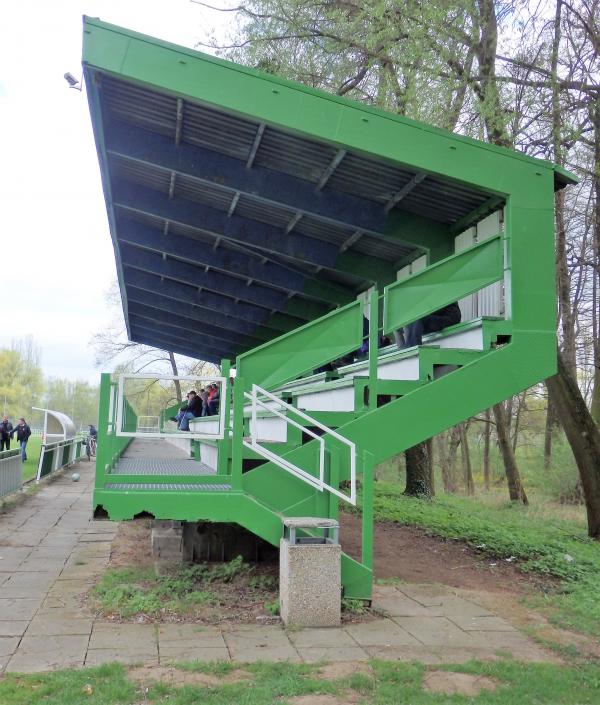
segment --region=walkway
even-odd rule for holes
[[[107,565],[117,524],[90,521],[90,506],[94,467],[84,461],[79,464],[80,482],[73,483],[69,473],[42,487],[38,493],[0,515],[0,670],[30,672],[111,662],[163,664],[173,660],[230,660],[359,661],[373,657],[421,661],[428,664],[455,663],[473,658],[496,659],[499,653],[527,661],[552,660],[551,656],[514,628],[508,622],[445,587],[404,584],[376,587],[375,605],[385,611],[386,618],[332,629],[285,630],[278,626],[205,627],[195,624],[121,624],[97,620],[81,608],[81,597]]]

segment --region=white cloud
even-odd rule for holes
[[[185,0],[36,0],[25,3],[1,3],[0,12],[0,199],[2,218],[0,234],[0,289],[4,305],[10,307],[0,330],[0,347],[30,333],[42,350],[42,363],[46,374],[97,381],[99,373],[93,366],[93,353],[86,344],[94,332],[110,320],[103,293],[116,273],[87,101],[84,93],[69,88],[62,75],[68,70],[79,79],[81,71],[82,14],[86,14],[190,47],[213,31],[223,31],[223,24],[231,19]]]

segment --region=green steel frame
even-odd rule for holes
[[[334,268],[364,278],[375,287],[369,298],[369,354],[355,388],[358,403],[352,412],[313,412],[314,418],[335,426],[341,435],[356,444],[362,487],[363,547],[361,557],[343,556],[343,584],[347,596],[369,599],[371,592],[373,545],[372,515],[373,469],[376,464],[553,374],[556,369],[556,306],[554,290],[554,189],[575,181],[570,174],[546,162],[434,128],[88,18],[84,28],[84,64],[89,82],[97,74],[119,77],[134,86],[144,86],[263,123],[343,149],[488,193],[486,203],[452,223],[441,223],[418,214],[391,208],[384,224],[388,239],[413,244],[412,258],[427,253],[428,267],[405,279],[394,281],[399,262],[387,262],[341,250]],[[340,501],[298,480],[270,461],[243,473],[244,460],[256,457],[242,444],[247,428],[244,393],[255,384],[272,391],[360,347],[363,337],[364,303],[353,301],[302,325],[286,319],[279,336],[271,326],[257,329],[265,342],[236,356],[233,395],[223,394],[230,433],[217,443],[219,455],[218,473],[210,478],[190,478],[190,482],[230,484],[230,491],[186,492],[106,489],[112,471],[127,441],[115,435],[114,420],[108,417],[114,385],[109,374],[102,375],[98,451],[94,505],[106,509],[112,519],[129,519],[144,511],[164,519],[228,521],[239,523],[277,546],[284,516],[337,516]],[[495,282],[503,282],[507,314],[503,319],[481,321],[484,350],[451,350],[432,346],[419,349],[419,380],[378,380],[377,338]],[[454,255],[454,237],[499,207],[504,209],[504,231]],[[113,190],[102,126],[100,94],[92,89],[90,101],[111,227],[115,224]],[[315,441],[304,443],[294,434],[278,450],[282,457],[302,467],[315,469]],[[332,444],[328,456],[328,481],[333,485],[348,479],[348,469]],[[115,241],[121,287],[128,306],[119,246]],[[145,476],[119,476],[119,482],[144,484]],[[452,366],[452,373],[437,377],[435,370],[442,365]],[[281,392],[283,398],[295,399],[298,391]],[[223,376],[229,376],[229,359],[223,360]],[[177,478],[166,476],[152,482],[177,482]],[[165,337],[177,351],[177,338]],[[330,383],[324,377],[316,386]]]

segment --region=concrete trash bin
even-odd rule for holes
[[[336,520],[307,517],[292,517],[284,520],[284,535],[280,543],[280,612],[284,624],[289,626],[310,627],[338,626],[341,621],[341,548],[339,544],[339,525]],[[323,537],[299,535],[298,530],[323,530]]]

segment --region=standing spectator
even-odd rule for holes
[[[14,430],[17,436],[17,440],[20,445],[21,451],[21,457],[23,463],[27,460],[26,448],[31,432],[30,426],[26,423],[25,419],[21,417],[17,425]]]
[[[10,441],[13,437],[14,432],[12,424],[6,415],[4,415],[0,424],[0,452],[4,450],[10,450]]]
[[[208,402],[209,397],[209,393],[207,389],[203,388],[200,391],[200,395],[202,402],[202,410],[201,415],[204,417],[209,415]]]

